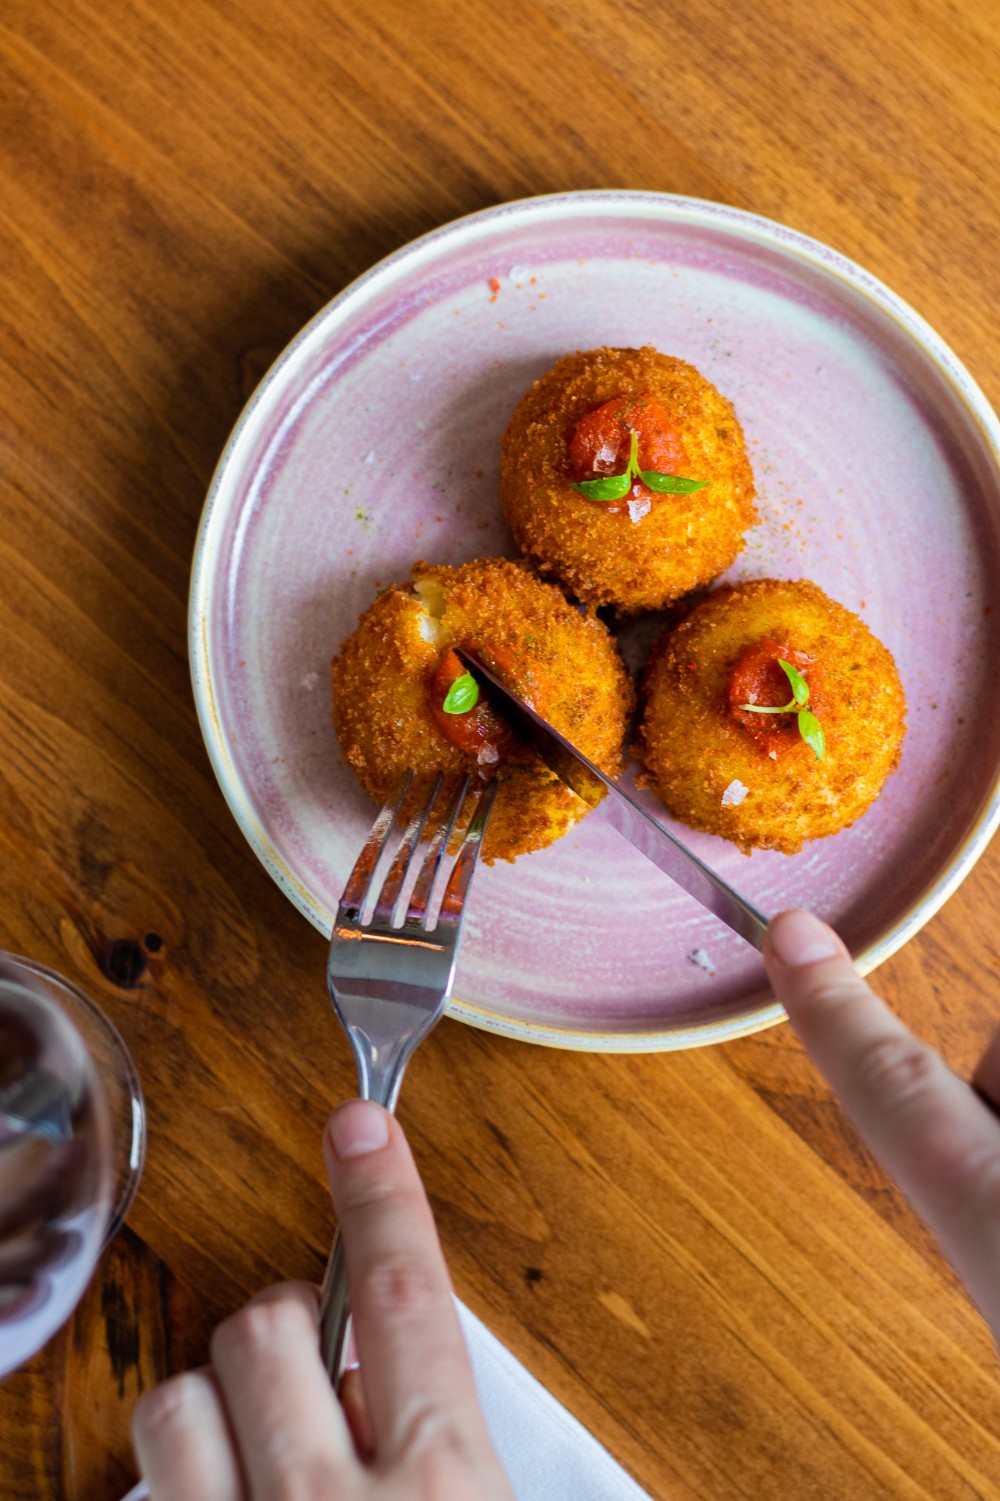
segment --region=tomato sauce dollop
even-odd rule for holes
[[[628,465],[633,431],[638,437],[638,464],[641,469],[684,477],[691,477],[687,455],[681,436],[663,404],[647,394],[636,397],[617,397],[586,414],[577,425],[570,442],[569,455],[575,481],[582,481],[623,473]],[[629,498],[670,499],[651,491],[639,480],[634,480],[632,487],[620,501],[603,503],[607,510],[625,509]]]
[[[796,710],[781,714],[756,714],[741,708],[745,703],[766,707],[780,707],[793,701],[793,691],[788,677],[779,664],[784,659],[803,676],[809,688],[808,710],[817,715],[822,711],[822,686],[820,669],[813,657],[773,638],[766,638],[744,649],[736,662],[727,686],[729,709],[735,720],[752,735],[766,753],[777,756],[803,742],[798,727]]]
[[[496,764],[510,754],[517,742],[513,732],[482,695],[471,710],[456,714],[445,712],[443,704],[451,685],[467,671],[454,649],[449,646],[442,655],[434,674],[431,685],[431,709],[436,723],[444,735],[462,751],[475,757],[483,770]],[[495,670],[502,669],[502,664],[494,661],[497,653],[491,652],[489,665]]]

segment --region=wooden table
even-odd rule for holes
[[[271,1279],[320,1275],[331,1224],[318,1143],[328,1103],[352,1090],[352,1070],[321,993],[324,944],[270,881],[241,837],[211,773],[192,706],[185,641],[187,573],[206,484],[231,425],[262,372],[300,326],[358,272],[416,235],[466,212],[512,198],[566,189],[626,186],[713,198],[781,220],[851,255],[920,309],[999,402],[1000,182],[995,96],[1000,16],[985,0],[942,6],[921,1],[613,6],[608,0],[347,4],[345,0],[184,0],[166,9],[142,0],[8,0],[2,14],[2,387],[0,943],[61,969],[100,1001],[131,1043],[149,1096],[150,1148],[141,1194],[69,1330],[0,1390],[0,1490],[5,1498],[115,1500],[135,1477],[126,1428],[136,1394],[167,1373],[203,1360],[212,1324]],[[706,1052],[638,1057],[571,1055],[523,1046],[446,1022],[413,1063],[402,1112],[427,1180],[460,1296],[657,1498],[983,1498],[1000,1488],[996,1360],[988,1335],[927,1236],[853,1134],[786,1027]],[[969,1070],[998,1016],[998,852],[994,847],[942,913],[877,976],[883,995],[961,1073]]]

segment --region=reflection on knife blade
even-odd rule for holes
[[[485,697],[505,717],[518,735],[537,752],[546,765],[615,829],[680,886],[749,943],[761,950],[767,926],[767,918],[664,828],[647,810],[614,782],[496,676],[476,655],[461,648],[456,653],[476,678]]]

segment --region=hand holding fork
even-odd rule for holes
[[[328,956],[327,977],[331,1001],[356,1057],[360,1094],[393,1112],[408,1060],[442,1015],[453,982],[465,904],[497,787],[495,781],[484,786],[465,776],[444,807],[437,808],[444,777],[439,773],[416,808],[409,813],[414,776],[407,771],[384,804],[346,884],[335,919]],[[334,1240],[321,1295],[320,1324],[323,1359],[335,1388],[342,1377],[350,1330],[349,1293],[341,1239]],[[437,910],[435,904],[456,830],[461,838]],[[392,861],[379,888],[376,878],[387,857]]]

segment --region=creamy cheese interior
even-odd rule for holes
[[[413,595],[422,606],[424,612],[418,620],[418,628],[423,639],[437,648],[442,648],[448,644],[450,637],[442,623],[446,600],[444,591],[440,584],[430,579],[416,580],[413,586]]]

